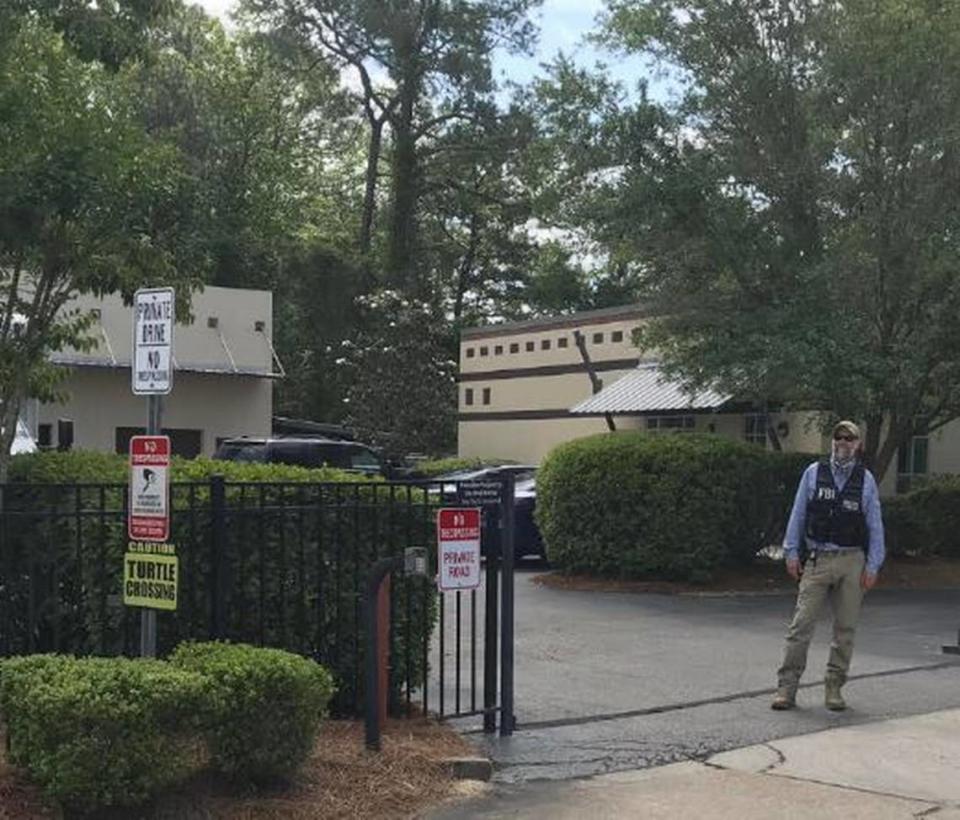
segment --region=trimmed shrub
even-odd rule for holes
[[[259,781],[288,777],[304,762],[311,752],[321,720],[334,690],[332,678],[326,669],[312,661],[285,651],[218,642],[194,643],[180,644],[171,657],[171,663],[180,668],[201,674],[207,681],[205,706],[202,718],[212,764],[220,772],[231,777]]]
[[[941,476],[904,495],[883,501],[883,509],[885,532],[888,550],[892,555],[934,556],[960,558],[960,476]]]
[[[0,665],[0,711],[6,724],[11,761],[24,768],[47,795],[73,811],[87,812],[110,806],[138,805],[185,776],[197,762],[195,717],[201,710],[205,681],[200,675],[156,661],[55,656],[30,656],[5,660]]]
[[[637,431],[594,436],[565,443],[550,453],[538,473],[536,515],[551,563],[564,572],[623,578],[647,578],[706,581],[717,567],[741,565],[753,560],[759,550],[781,539],[799,477],[815,455],[769,453],[753,445],[711,435],[655,436]]]
[[[49,451],[17,455],[12,459],[9,474],[9,481],[35,484],[113,483],[124,484],[128,479],[128,459],[125,455],[90,451],[76,450],[67,452]],[[171,481],[203,481],[216,474],[222,475],[229,481],[292,482],[296,481],[353,482],[366,480],[363,476],[332,468],[311,469],[290,465],[215,460],[207,458],[186,459],[175,456],[172,460]]]

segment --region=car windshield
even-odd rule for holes
[[[515,499],[521,499],[523,498],[536,499],[536,484],[535,479],[531,478],[522,481],[518,481],[515,485],[515,490],[514,495]]]

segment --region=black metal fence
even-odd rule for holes
[[[175,544],[180,566],[178,610],[158,615],[158,653],[163,656],[182,640],[220,638],[283,648],[315,658],[333,671],[339,684],[333,713],[357,714],[363,705],[363,593],[366,571],[380,558],[400,554],[410,546],[428,547],[432,574],[436,569],[435,511],[457,495],[450,482],[411,484],[383,483],[233,483],[217,476],[204,481],[171,484],[171,542]],[[122,560],[127,547],[127,486],[119,484],[0,485],[0,656],[41,652],[135,656],[139,648],[139,611],[122,605]],[[497,589],[498,556],[493,555],[487,562],[486,631],[478,638],[476,593],[472,593],[470,636],[472,659],[469,710],[461,694],[461,596],[456,593],[456,659],[445,650],[447,611],[431,578],[395,576],[391,608],[390,701],[395,711],[492,712],[496,691]],[[477,704],[477,645],[484,641],[483,672],[489,676],[482,709]],[[440,617],[439,654],[431,636]],[[455,675],[457,691],[448,691]]]

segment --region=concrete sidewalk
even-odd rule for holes
[[[489,797],[441,810],[434,818],[592,818],[671,818],[700,817],[743,820],[755,818],[897,818],[934,817],[938,820],[960,820],[960,708],[911,717],[838,728],[719,753],[702,762],[688,761],[655,768],[599,776],[575,781],[529,783],[518,787],[498,788]]]

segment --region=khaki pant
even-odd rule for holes
[[[864,551],[858,549],[835,552],[821,552],[813,559],[808,560],[801,577],[795,612],[787,633],[783,665],[778,672],[778,686],[794,693],[806,666],[809,645],[814,633],[817,619],[822,609],[825,599],[829,598],[833,614],[833,638],[828,659],[826,677],[842,684],[846,681],[852,655],[855,631],[863,595],[861,579],[865,561]]]

